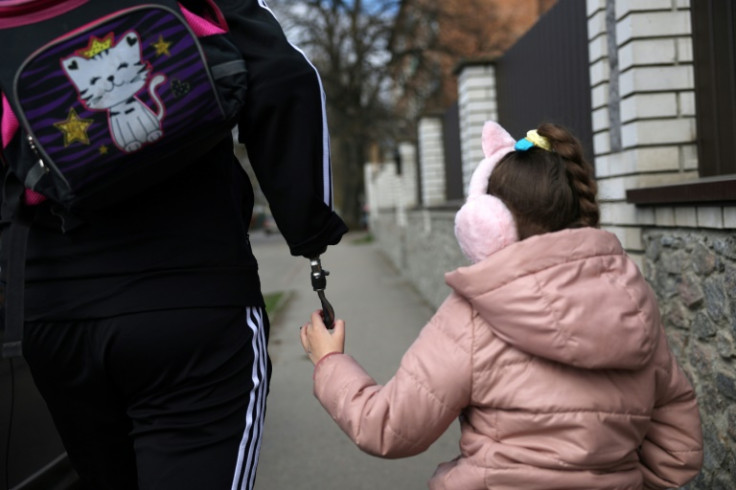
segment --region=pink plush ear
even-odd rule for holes
[[[503,127],[493,121],[487,121],[484,125],[482,132],[482,146],[485,158],[480,163],[474,172],[469,183],[468,196],[485,194],[488,184],[488,180],[495,165],[508,153],[514,150],[515,141]]]
[[[482,146],[485,158],[490,157],[499,150],[507,149],[510,147],[512,150],[516,142],[504,128],[494,121],[486,121],[482,130]]]
[[[484,124],[482,136],[482,145],[485,157],[474,171],[470,181],[467,201],[457,213],[455,219],[455,235],[464,254],[474,263],[482,260],[499,250],[518,240],[518,234],[512,214],[500,199],[487,193],[488,181],[494,167],[505,155],[514,150],[515,141],[501,126],[491,120]]]

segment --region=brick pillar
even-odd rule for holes
[[[488,120],[498,120],[498,113],[496,97],[495,67],[492,61],[485,60],[480,62],[464,63],[457,69],[458,79],[459,109],[461,140],[461,147],[464,189],[466,193],[472,172],[483,158],[481,139],[483,125]]]
[[[445,162],[443,142],[443,128],[442,119],[438,117],[426,117],[419,120],[418,133],[418,146],[421,183],[421,201],[423,206],[434,206],[446,202],[445,189]]]

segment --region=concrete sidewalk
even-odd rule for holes
[[[455,423],[428,451],[415,457],[398,460],[383,460],[363,453],[346,437],[312,395],[312,365],[304,354],[299,341],[298,329],[320,305],[317,295],[311,289],[309,264],[306,259],[291,257],[281,236],[252,235],[253,250],[259,262],[264,293],[284,291],[291,295],[272,323],[270,350],[274,369],[268,404],[265,430],[255,490],[297,490],[426,489],[428,480],[439,462],[450,460],[458,454],[459,424]],[[395,373],[402,355],[434,312],[396,272],[374,244],[361,241],[365,234],[347,234],[338,246],[332,247],[321,257],[323,267],[331,273],[327,279],[326,293],[338,316],[346,321],[346,351],[355,357],[379,383],[384,383]]]

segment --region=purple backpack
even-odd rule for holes
[[[214,3],[201,0],[201,12],[193,13],[173,0],[141,3],[128,0],[6,0],[0,4],[0,51],[3,61],[0,71],[0,85],[3,94],[2,139],[4,159],[11,172],[33,193],[27,193],[29,198],[46,197],[70,209],[94,209],[129,196],[165,178],[227,136],[244,101],[246,70],[244,59],[229,39],[224,19]]]

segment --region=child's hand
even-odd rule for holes
[[[300,328],[300,334],[302,346],[312,362],[316,365],[319,360],[326,355],[335,352],[344,353],[345,329],[345,325],[344,321],[340,319],[336,319],[332,330],[327,329],[322,319],[320,309],[311,314],[311,322],[304,325]]]

